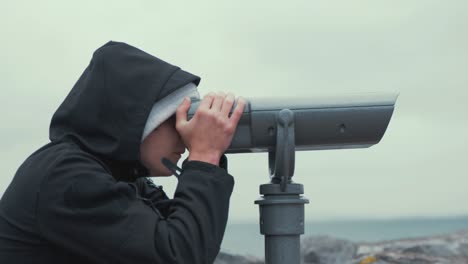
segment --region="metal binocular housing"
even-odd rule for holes
[[[366,148],[379,142],[384,134],[391,118],[398,95],[390,93],[368,93],[364,94],[355,94],[336,96],[323,96],[307,98],[246,98],[247,103],[230,146],[226,153],[270,152],[276,147],[277,123],[280,111],[287,109],[291,111],[293,115],[295,139],[295,150],[345,149],[350,148]],[[188,118],[192,118],[201,101],[193,101],[188,112]]]

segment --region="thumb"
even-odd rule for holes
[[[188,122],[187,121],[187,111],[189,110],[191,103],[190,99],[189,97],[185,97],[183,101],[179,106],[176,111],[176,124]]]

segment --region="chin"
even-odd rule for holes
[[[160,160],[159,162],[152,164],[155,166],[150,166],[150,172],[151,176],[156,177],[166,177],[171,176],[173,175],[172,171],[167,168],[166,167]],[[171,161],[173,164],[177,165],[178,161],[180,160],[180,156],[174,156],[167,156],[167,159]]]

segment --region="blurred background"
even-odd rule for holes
[[[18,167],[29,154],[48,142],[48,127],[52,115],[90,61],[93,51],[110,40],[123,41],[202,77],[199,89],[202,95],[210,91],[230,91],[245,97],[270,96],[278,97],[289,96],[311,97],[324,94],[339,94],[359,92],[395,92],[400,93],[392,120],[382,141],[369,149],[297,152],[295,181],[304,184],[306,197],[311,201],[306,207],[306,235],[325,234],[357,241],[368,241],[437,234],[468,228],[468,174],[466,170],[468,141],[468,1],[406,0],[383,1],[379,0],[253,1],[57,1],[1,1],[0,13],[0,91],[1,96],[0,162],[3,175],[0,179],[0,196],[7,187]],[[258,186],[268,181],[267,154],[230,154],[230,171],[237,181],[231,201],[230,218],[222,248],[230,252],[257,255],[263,255],[263,241],[258,229],[258,208],[253,202],[259,197]],[[177,183],[175,177],[156,180],[171,196]]]

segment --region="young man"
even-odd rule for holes
[[[240,98],[233,112],[229,116],[234,100],[233,95],[213,94],[204,97],[194,117],[188,122],[187,113],[190,106],[190,97],[198,97],[199,78],[125,43],[110,42],[95,51],[89,65],[52,118],[50,129],[50,143],[37,150],[21,165],[0,201],[0,263],[212,263],[219,251],[227,220],[230,195],[234,184],[233,177],[227,173],[224,151],[228,148],[246,102]],[[169,199],[161,189],[150,182],[145,176],[161,176],[174,174],[175,165],[186,147],[190,154],[182,167],[177,188],[173,199]]]

